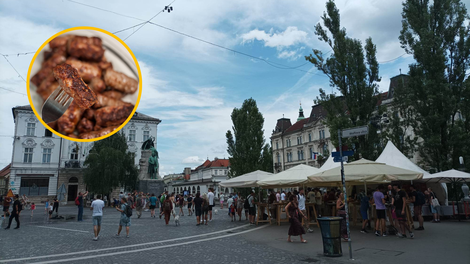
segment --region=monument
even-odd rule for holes
[[[141,151],[141,157],[139,161],[140,169],[138,178],[139,180],[138,187],[139,185],[139,191],[146,193],[153,193],[158,196],[160,194],[164,191],[164,184],[163,180],[159,176],[159,170],[158,153],[156,149],[155,150],[154,138],[150,137],[142,144]]]

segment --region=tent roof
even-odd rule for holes
[[[453,169],[445,171],[428,175],[426,175],[423,179],[424,181],[429,182],[445,182],[456,181],[460,181],[464,182],[465,181],[470,182],[470,173],[468,173],[460,171]]]
[[[340,163],[339,162],[335,162],[333,161],[333,157],[331,156],[329,156],[326,162],[321,166],[320,171],[323,171],[328,170],[334,168],[340,167]]]
[[[282,172],[273,175],[265,179],[258,182],[261,187],[270,187],[268,188],[282,187],[297,186],[307,182],[307,176],[311,175],[320,171],[320,169],[310,166],[303,164],[301,164],[296,166]]]
[[[423,176],[430,175],[428,172],[422,169],[410,160],[389,140],[387,144],[381,155],[377,158],[376,162],[384,163],[388,165],[393,166],[400,168],[418,172],[423,173]]]
[[[401,180],[414,180],[423,178],[423,173],[408,170],[364,159],[359,160],[344,165],[344,170],[346,182],[360,184],[366,182],[377,183]],[[341,172],[339,168],[335,168],[317,173],[308,177],[309,182],[320,183],[334,183],[341,182]]]
[[[220,183],[219,185],[223,187],[258,187],[258,186],[257,182],[270,176],[274,174],[263,171],[259,170],[258,170],[253,172],[241,175]]]

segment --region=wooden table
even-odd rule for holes
[[[328,202],[327,201],[326,206],[330,206],[331,208],[331,212],[332,212],[331,216],[336,216],[336,202]]]
[[[274,203],[276,204],[272,204],[272,205],[277,207],[277,212],[276,221],[279,226],[281,223],[282,222],[289,222],[289,219],[286,213],[286,218],[281,218],[282,207],[283,208],[288,204],[286,203]]]
[[[258,208],[258,212],[256,220],[256,225],[258,225],[258,223],[262,223],[269,222],[269,224],[271,224],[271,220],[269,206],[270,206],[269,204],[255,203],[255,206],[256,204]],[[268,208],[267,213],[268,216],[266,221],[263,219],[265,208]]]
[[[306,206],[307,216],[308,225],[310,228],[310,225],[314,225],[316,224],[320,228],[319,223],[317,219],[318,217],[315,206],[317,204],[315,203],[306,203],[305,206]],[[309,207],[311,206],[313,209],[313,215],[311,215],[310,212]],[[312,217],[313,216],[315,217],[315,223],[311,223]],[[301,220],[304,221],[304,219]]]

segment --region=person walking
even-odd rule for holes
[[[276,202],[279,203],[281,199],[281,196],[280,191],[277,191],[276,196]]]
[[[137,217],[139,218],[141,217],[144,206],[144,201],[142,195],[139,195],[136,199],[136,203],[135,201],[136,207],[135,206]]]
[[[45,203],[45,207],[46,217],[49,213],[49,199],[46,199]],[[76,201],[78,201],[78,197],[77,195]]]
[[[31,203],[31,217],[33,217],[34,209],[35,211],[36,207],[35,203]]]
[[[430,187],[428,187],[429,199],[428,202],[430,206],[431,212],[433,215],[433,223],[440,223],[439,209],[440,209],[439,201],[438,201],[437,197]]]
[[[126,238],[129,238],[130,227],[131,225],[131,221],[132,207],[127,203],[127,199],[124,197],[120,199],[120,208],[116,205],[116,210],[120,212],[121,212],[121,214],[118,231],[116,235],[119,238],[123,225],[126,229]]]
[[[184,199],[183,195],[180,194],[179,197],[179,201],[178,199],[179,205],[179,209],[180,207],[179,214],[180,215],[184,216],[184,210],[183,212],[184,203]]]
[[[376,232],[375,230],[375,235],[378,236],[386,236],[385,231],[386,231],[385,226],[385,209],[386,211],[385,202],[385,197],[383,193],[384,189],[384,187],[382,184],[377,187],[375,192],[373,193],[373,197],[376,207],[376,216],[377,218],[375,226]]]
[[[237,201],[237,212],[239,217],[239,221],[241,221],[242,211],[243,209],[244,211],[244,199],[239,194]]]
[[[83,194],[80,191],[77,198],[78,199],[78,203],[77,208],[78,206],[78,212],[77,221],[82,222],[83,220],[83,213],[84,201],[83,197],[88,195],[88,191]]]
[[[210,205],[210,203],[207,195],[205,193],[202,198],[203,199],[202,210],[202,221],[204,225],[208,225],[208,213],[213,211],[209,211]]]
[[[98,194],[95,200],[91,203],[90,210],[94,211],[93,212],[92,214],[93,224],[94,236],[93,240],[97,242],[99,235],[101,228],[102,219],[103,215],[103,208],[105,207],[105,203],[101,198],[101,194]]]
[[[252,190],[252,193],[247,197],[249,205],[249,218],[250,224],[255,224],[256,209],[255,204],[255,192],[256,191]]]
[[[417,219],[419,223],[419,227],[414,230],[424,230],[423,224],[424,220],[422,216],[422,207],[425,203],[425,198],[424,194],[413,185],[410,186],[411,192],[411,201],[413,204],[414,215]]]
[[[219,198],[220,206],[221,208],[219,209],[223,209],[224,202],[224,198],[225,198],[223,193],[221,193]]]
[[[200,196],[200,193],[198,192],[192,202],[194,206],[197,222],[197,226],[201,225],[200,224],[201,217],[202,213],[202,206],[204,201],[203,200]]]
[[[370,205],[370,199],[368,195],[367,196],[363,189],[361,191],[358,197],[360,204],[360,211],[362,218],[362,226],[361,233],[368,233],[365,229],[369,220],[368,216],[368,212]]]
[[[53,199],[53,207],[52,212],[56,211],[54,212],[56,212],[56,216],[58,216],[59,202],[57,198],[57,197]]]
[[[231,206],[234,202],[234,198],[233,200],[232,196],[229,196],[229,199],[227,201],[227,208],[229,209],[228,211],[228,215],[231,216],[231,209],[230,211]]]
[[[339,192],[341,193],[338,193],[338,198],[336,202],[336,204],[337,216],[343,218],[343,219],[341,222],[341,238],[342,236],[343,240],[348,241],[348,237],[346,220],[345,201],[344,195],[343,192]]]
[[[19,229],[20,227],[20,222],[19,218],[22,207],[21,203],[19,200],[19,195],[15,195],[14,197],[13,209],[10,215],[8,226],[4,229],[10,229],[11,224],[13,220],[14,219],[15,219],[17,226],[13,229]]]
[[[12,199],[10,197],[4,196],[3,203],[2,201],[3,210],[2,208],[3,212],[4,219],[7,219],[9,212],[9,208],[12,201]]]
[[[150,202],[149,208],[151,212],[151,218],[155,218],[155,210],[157,202],[157,198],[153,192],[151,196],[149,199],[149,204]]]
[[[302,235],[306,233],[300,221],[300,217],[306,218],[306,217],[299,209],[297,203],[297,197],[293,195],[289,197],[289,202],[285,208],[285,211],[290,223],[290,226],[288,232],[288,237],[287,241],[290,242],[294,242],[291,240],[291,236],[300,236],[300,241],[303,243],[307,243],[307,240],[303,239]]]
[[[212,188],[209,188],[209,191],[207,195],[208,201],[209,202],[208,207],[209,217],[209,221],[212,221],[212,208],[213,208],[215,204],[214,202],[215,202],[213,190]]]
[[[299,188],[299,192],[297,195],[299,211],[300,209],[302,213],[307,216],[306,205],[305,206],[306,201],[306,197],[304,193],[304,189],[303,188]],[[309,224],[307,220],[302,220],[302,223],[305,230],[311,233],[313,232],[313,230],[309,228]]]
[[[410,235],[410,238],[414,238],[414,234],[411,230],[409,225],[407,221],[405,209],[406,205],[406,194],[404,190],[401,190],[399,185],[397,184],[393,184],[393,189],[394,189],[396,193],[394,201],[395,211],[400,227],[400,232],[398,233],[398,237],[402,238],[406,238],[406,231],[407,229]]]
[[[173,204],[171,200],[169,194],[164,201],[162,206],[163,210],[164,217],[165,221],[165,224],[167,225],[169,224],[170,216],[173,210]]]
[[[192,214],[192,209],[193,203],[193,199],[191,194],[188,194],[187,200],[188,214],[190,217]]]
[[[281,202],[285,202],[286,200],[286,195],[285,191],[282,191],[281,195],[280,193],[281,201]]]

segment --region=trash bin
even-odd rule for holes
[[[321,230],[323,242],[324,256],[337,257],[342,256],[341,237],[341,221],[344,220],[340,217],[322,217],[318,219]]]

